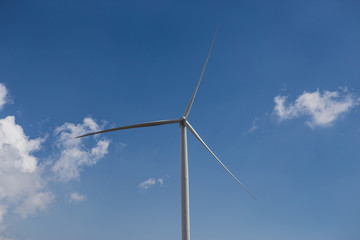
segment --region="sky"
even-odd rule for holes
[[[360,239],[360,168],[358,144],[360,140],[360,3],[356,1],[320,0],[290,1],[102,1],[13,1],[1,0],[0,8],[0,240],[121,239],[181,239],[180,178],[180,129],[176,124],[115,132],[79,139],[73,137],[86,133],[130,124],[181,117],[197,83],[217,26],[217,38],[188,120],[211,149],[233,173],[258,199],[251,198],[198,141],[188,132],[190,195],[190,233],[192,239],[300,240],[337,239],[356,240]]]

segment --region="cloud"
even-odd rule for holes
[[[256,123],[258,123],[256,122],[260,119],[256,118],[252,121],[251,127],[248,129],[246,133],[251,133],[259,128]]]
[[[153,178],[148,178],[150,179],[143,181],[145,182],[141,182],[138,186],[140,188],[145,190],[152,186],[156,184],[156,180]]]
[[[319,127],[323,127],[330,126],[342,115],[346,113],[359,103],[359,99],[355,99],[357,98],[345,88],[340,91],[325,91],[322,93],[318,90],[314,92],[305,92],[296,99],[294,103],[286,105],[287,97],[278,95],[274,99],[275,105],[274,112],[278,117],[280,121],[288,120],[304,116],[308,116],[310,119],[305,122],[310,128]]]
[[[21,126],[16,124],[14,116],[8,116],[5,118],[0,120],[0,156],[1,162],[0,171],[10,170],[12,168],[16,169],[23,173],[32,173],[36,170],[37,166],[37,159],[29,153],[39,150],[41,144],[43,140],[39,138],[31,140],[25,135],[23,130]]]
[[[46,183],[42,175],[43,169],[39,164],[38,159],[32,154],[40,149],[41,144],[44,140],[42,138],[32,139],[25,135],[22,126],[15,124],[15,116],[8,116],[0,120],[0,224],[4,222],[4,217],[10,206],[14,206],[17,212],[25,217],[40,210],[45,210],[54,198],[52,193],[45,191]]]
[[[0,109],[1,111],[3,107],[7,102],[7,92],[8,92],[5,86],[1,83],[0,84]]]
[[[77,192],[74,192],[70,194],[69,197],[69,203],[77,203],[85,201],[87,198],[87,196],[83,194],[81,194]]]
[[[33,195],[28,196],[20,207],[18,207],[17,212],[20,213],[23,218],[25,218],[29,215],[34,213],[38,210],[46,210],[49,204],[54,200],[55,196],[53,193],[49,192],[40,192]]]
[[[122,152],[123,149],[128,146],[128,145],[122,142],[117,143],[115,144],[115,148],[117,152]]]
[[[89,150],[84,145],[84,138],[77,139],[74,137],[90,132],[100,131],[99,125],[91,118],[85,118],[82,123],[76,125],[71,123],[66,123],[56,129],[55,134],[57,138],[57,147],[60,153],[60,157],[55,162],[52,168],[56,181],[67,182],[80,176],[80,172],[84,166],[91,166],[95,164],[108,153],[109,140],[97,140],[95,146]]]
[[[105,140],[96,140],[95,145],[87,151],[82,141],[78,139],[73,139],[75,135],[82,134],[87,131],[96,131],[100,128],[92,118],[85,118],[83,123],[76,125],[67,122],[55,130],[55,139],[57,148],[60,157],[52,161],[49,166],[45,164],[41,165],[39,159],[32,154],[41,149],[41,145],[45,140],[41,138],[31,139],[25,135],[23,129],[20,125],[16,124],[14,116],[8,116],[0,120],[0,232],[4,231],[4,217],[8,210],[13,208],[20,215],[25,218],[40,211],[45,211],[56,197],[52,192],[47,190],[49,181],[48,176],[53,174],[53,179],[65,182],[75,178],[79,177],[82,167],[96,164],[107,152],[109,141]],[[82,200],[85,195],[72,195],[73,202]]]
[[[109,141],[96,139],[94,145],[90,149],[86,147],[83,139],[75,139],[73,138],[86,132],[100,130],[99,126],[91,117],[84,118],[83,122],[79,124],[66,123],[56,129],[54,133],[55,137],[55,146],[56,154],[52,151],[48,152],[50,156],[40,159],[33,154],[44,147],[45,138],[38,138],[32,139],[26,135],[22,127],[17,124],[14,116],[6,116],[0,120],[0,235],[0,240],[8,240],[12,239],[4,236],[5,224],[6,215],[14,212],[25,218],[40,211],[45,211],[55,199],[55,194],[48,189],[52,180],[65,182],[79,177],[81,169],[85,166],[90,166],[96,164],[107,152]],[[5,86],[0,83],[0,110],[7,102],[7,90]],[[74,193],[70,196],[73,202],[86,200],[86,196],[76,193]],[[51,160],[45,161],[43,160],[51,158]]]
[[[257,128],[258,130],[258,126],[257,126],[253,123],[248,131],[248,133],[250,133],[256,130]]]
[[[164,178],[160,178],[156,179],[150,177],[150,178],[142,182],[138,185],[139,188],[143,190],[146,190],[151,187],[158,183],[161,185],[165,184],[164,183]]]

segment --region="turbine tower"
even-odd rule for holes
[[[178,123],[180,126],[180,136],[181,142],[180,146],[181,152],[181,206],[182,228],[182,240],[190,240],[190,227],[189,204],[189,189],[188,166],[187,141],[187,129],[195,136],[230,175],[241,185],[250,196],[256,199],[254,195],[249,191],[247,189],[230,171],[211,150],[204,142],[199,135],[191,125],[187,119],[189,114],[202,78],[211,53],[216,36],[218,30],[216,29],[209,52],[208,53],[206,60],[196,87],[183,115],[178,119],[163,120],[124,126],[100,131],[95,132],[76,137],[76,138],[80,138],[92,135],[103,133],[134,128],[147,127],[169,124]]]

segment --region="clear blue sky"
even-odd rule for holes
[[[317,1],[151,1],[4,1],[0,2],[0,167],[0,239],[26,240],[99,239],[155,240],[180,239],[180,131],[177,124],[117,132],[75,141],[72,136],[94,130],[148,121],[176,118],[182,115],[194,89],[207,55],[217,24],[219,28],[212,54],[188,120],[214,152],[259,200],[254,200],[237,184],[195,138],[188,133],[189,157],[191,238],[201,240],[227,239],[268,240],[339,240],[356,240],[360,238],[360,147],[360,112],[360,2],[323,0]]]

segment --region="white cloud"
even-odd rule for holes
[[[1,165],[0,168],[0,172],[7,170],[14,167],[23,173],[32,173],[36,170],[37,164],[37,159],[29,153],[39,150],[42,139],[40,138],[32,140],[29,140],[27,136],[25,135],[21,126],[16,124],[14,116],[9,116],[3,119],[0,119],[0,147],[1,151],[0,156]]]
[[[145,190],[152,186],[156,184],[156,180],[153,178],[148,178],[150,179],[143,181],[145,182],[141,182],[138,186],[140,188]]]
[[[139,188],[145,190],[153,186],[158,183],[161,185],[165,184],[164,183],[164,178],[157,178],[159,179],[151,178],[150,176],[150,178],[142,182],[138,185]]]
[[[1,111],[3,107],[7,102],[7,92],[8,92],[5,86],[1,83],[0,84],[0,109]]]
[[[248,129],[248,133],[250,133],[256,130],[257,128],[258,130],[258,126],[257,126],[253,123],[249,130]]]
[[[8,116],[0,120],[0,224],[0,228],[3,228],[2,224],[6,213],[10,206],[14,206],[23,217],[41,210],[45,210],[53,199],[51,192],[44,192],[46,186],[46,182],[42,176],[42,168],[38,163],[38,159],[31,153],[38,151],[43,140],[42,138],[30,139],[25,134],[21,126],[16,124],[14,116]]]
[[[50,179],[48,177],[53,175],[56,180],[65,182],[78,177],[83,166],[90,166],[96,164],[107,152],[109,141],[96,139],[95,144],[92,148],[88,149],[84,144],[83,139],[74,139],[75,136],[81,135],[87,132],[100,130],[99,126],[92,118],[85,118],[81,124],[66,123],[55,129],[56,144],[58,153],[58,157],[53,160],[46,163],[40,161],[37,157],[33,155],[36,151],[40,150],[45,139],[41,138],[30,139],[24,132],[23,128],[15,122],[15,116],[8,116],[0,120],[0,235],[0,240],[10,240],[11,238],[3,235],[6,226],[5,221],[6,215],[13,211],[19,214],[24,218],[39,211],[45,211],[54,200],[55,196],[52,192],[48,190]],[[5,86],[0,83],[0,111],[7,102],[7,90]],[[85,200],[86,196],[78,193],[74,193],[70,195],[72,201],[77,202]]]
[[[85,201],[87,198],[87,196],[83,194],[81,194],[77,192],[74,192],[70,194],[69,197],[69,203],[77,203]]]
[[[121,152],[122,152],[123,149],[128,146],[128,145],[122,142],[118,142],[120,143],[116,143],[115,146],[116,151]]]
[[[321,94],[318,90],[314,92],[305,92],[296,99],[295,103],[286,105],[287,96],[278,96],[274,98],[275,105],[274,110],[280,121],[287,120],[303,116],[308,116],[311,118],[305,123],[312,128],[319,126],[331,126],[339,117],[347,112],[359,103],[359,99],[356,99],[354,95],[345,88],[343,88],[341,92],[335,91],[325,91]]]
[[[251,127],[248,129],[247,133],[250,133],[258,129],[259,128],[256,123],[258,123],[256,122],[260,119],[256,118],[252,121]]]
[[[24,218],[39,211],[45,211],[55,198],[55,194],[47,190],[49,180],[44,175],[54,174],[56,179],[64,181],[68,181],[79,176],[81,167],[93,165],[106,154],[109,143],[107,140],[97,140],[94,146],[89,150],[84,150],[82,141],[78,139],[74,139],[74,136],[82,134],[88,131],[96,131],[100,128],[92,118],[85,118],[82,124],[75,125],[70,123],[66,123],[60,127],[56,129],[55,134],[60,157],[51,163],[50,167],[39,164],[39,159],[32,154],[39,150],[44,139],[40,138],[32,139],[25,135],[23,129],[20,125],[16,124],[14,116],[8,116],[0,120],[0,233],[5,230],[4,219],[9,209],[13,209]],[[71,198],[73,202],[85,200],[87,196],[78,194],[72,194]],[[4,236],[0,236],[0,240],[5,239]]]
[[[18,207],[17,212],[21,214],[23,218],[27,217],[29,215],[34,213],[38,210],[46,210],[49,204],[54,200],[55,196],[50,192],[40,192],[33,195],[28,196],[20,207]]]
[[[95,164],[107,154],[107,150],[110,142],[109,140],[96,140],[96,145],[88,151],[84,144],[84,138],[76,139],[75,137],[85,134],[85,133],[98,131],[101,129],[94,120],[90,118],[85,118],[81,124],[66,123],[56,129],[55,134],[57,137],[57,146],[60,153],[60,157],[55,162],[52,168],[53,173],[54,173],[57,181],[66,182],[79,177],[81,169],[85,166],[90,166]]]
[[[32,139],[25,135],[23,129],[20,125],[16,124],[14,116],[8,116],[0,120],[0,233],[5,215],[9,207],[13,207],[24,218],[39,211],[46,210],[55,197],[54,194],[46,190],[49,181],[44,176],[49,174],[49,170],[48,166],[43,166],[39,164],[39,160],[32,154],[40,149],[44,139],[40,138]],[[55,134],[60,157],[54,161],[50,168],[56,179],[66,182],[79,176],[82,167],[93,165],[107,153],[107,149],[109,145],[109,141],[105,140],[97,140],[94,146],[90,149],[86,150],[83,145],[82,140],[74,139],[75,136],[80,135],[88,131],[96,131],[100,128],[92,118],[85,118],[82,124],[75,125],[70,123],[66,123],[60,127],[56,129]],[[74,194],[74,202],[76,197]]]

